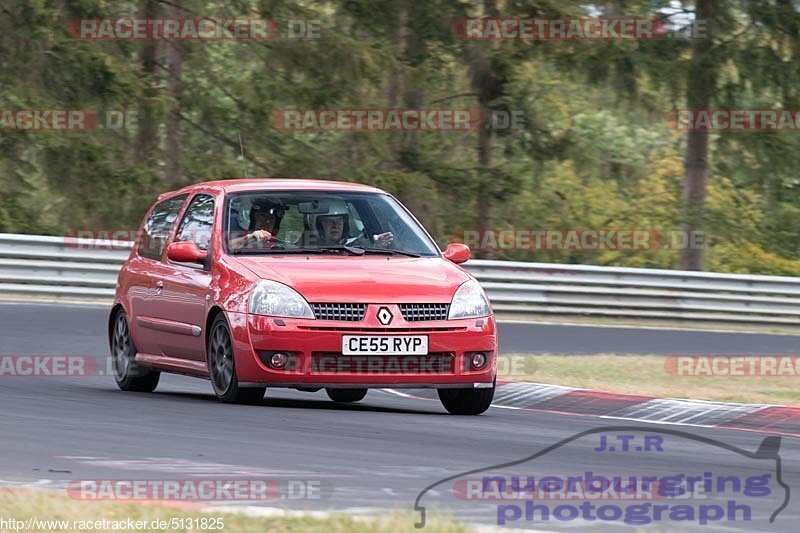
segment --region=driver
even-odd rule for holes
[[[278,204],[264,198],[261,198],[254,201],[250,210],[250,224],[248,229],[243,236],[232,239],[230,243],[232,249],[239,249],[253,245],[267,248],[271,247],[270,242],[277,240],[274,235],[277,235],[284,212],[282,207]]]

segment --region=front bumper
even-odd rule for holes
[[[441,388],[462,387],[476,388],[491,387],[495,379],[497,351],[496,327],[493,317],[423,322],[400,322],[387,327],[355,322],[280,318],[237,313],[228,317],[233,336],[237,377],[241,385],[260,384],[275,387]],[[409,356],[370,356],[384,361],[361,360],[362,356],[342,356],[342,335],[428,335],[428,356],[419,356],[417,360]],[[282,370],[272,368],[268,363],[270,354],[276,352],[289,353],[292,363]],[[469,363],[472,352],[483,352],[489,358],[481,370],[472,370]]]

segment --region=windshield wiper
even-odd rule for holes
[[[346,245],[337,245],[333,246],[325,246],[310,248],[305,248],[301,250],[318,253],[323,253],[338,252],[345,251],[352,255],[364,255],[365,251],[364,249],[358,247]]]
[[[418,258],[422,255],[411,252],[400,250],[393,249],[375,248],[364,248],[363,251],[369,254],[395,255],[400,255],[404,256]]]
[[[346,252],[351,255],[355,255],[360,256],[365,254],[364,250],[360,248],[351,246],[330,246],[307,248],[287,248],[283,246],[275,246],[267,249],[245,249],[234,250],[230,253],[234,255],[242,254],[240,255],[283,254],[320,254]]]
[[[411,252],[400,250],[377,248],[364,248],[348,245],[338,245],[314,247],[302,248],[287,248],[280,245],[265,249],[260,249],[244,248],[232,251],[233,255],[240,254],[320,254],[342,252],[346,252],[351,255],[360,256],[366,254],[389,255],[399,255],[409,257],[418,258],[422,255]]]
[[[272,253],[290,253],[295,251],[295,249],[286,249],[286,247],[282,245],[276,245],[269,248],[262,248],[243,246],[245,247],[230,250],[231,255],[249,255]]]

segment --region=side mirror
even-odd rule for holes
[[[203,263],[207,257],[207,252],[200,249],[193,241],[184,241],[180,242],[174,242],[168,245],[166,250],[168,259],[175,262],[192,263]]]
[[[463,263],[469,260],[470,256],[470,249],[467,245],[460,243],[450,243],[444,251],[444,257],[454,263],[459,264]]]

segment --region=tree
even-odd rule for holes
[[[695,38],[692,47],[692,54],[687,73],[687,85],[686,100],[688,109],[699,110],[707,110],[711,108],[716,85],[716,75],[717,63],[713,54],[714,18],[716,8],[714,0],[697,0],[695,14],[697,20],[707,21],[707,36]],[[705,228],[704,219],[704,208],[709,168],[709,132],[704,130],[693,129],[688,132],[685,160],[684,205],[684,231],[690,235]],[[703,247],[685,247],[681,253],[681,268],[685,270],[702,270],[703,260]]]

